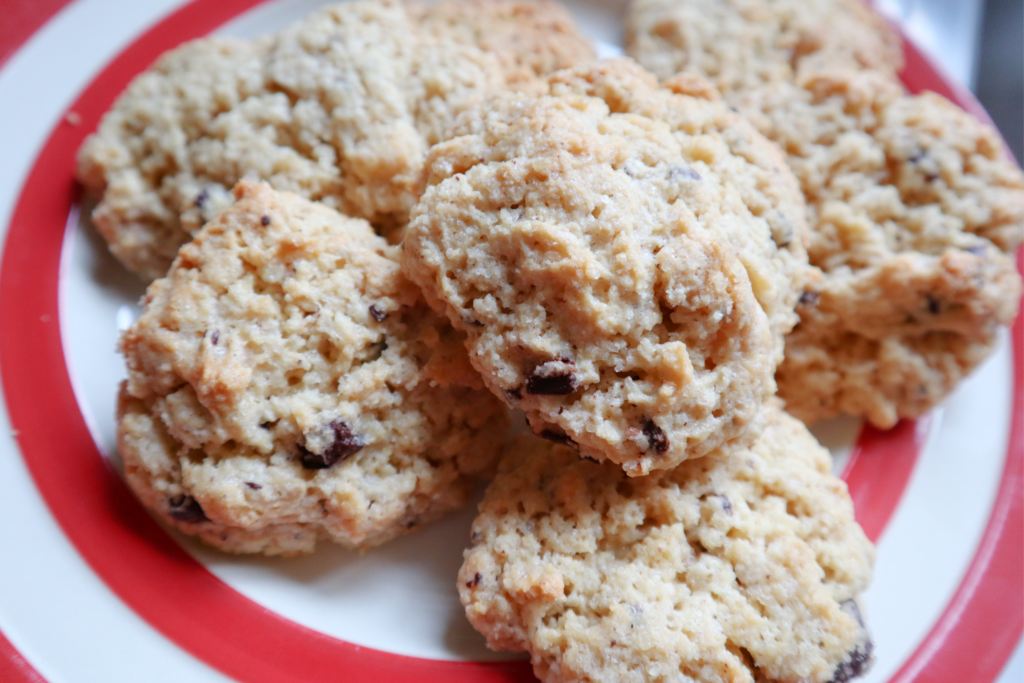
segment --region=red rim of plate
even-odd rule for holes
[[[37,158],[16,204],[0,269],[0,329],[20,332],[0,336],[0,373],[10,416],[24,459],[45,501],[80,554],[125,603],[172,641],[223,673],[248,683],[296,683],[313,680],[392,680],[414,675],[422,681],[534,681],[528,662],[451,662],[408,657],[351,644],[297,624],[242,596],[205,569],[151,519],[99,452],[87,428],[71,387],[60,338],[58,308],[59,263],[68,215],[78,196],[74,180],[74,155],[82,141],[130,79],[166,49],[209,32],[263,0],[194,0],[153,26],[111,62],[70,107],[80,119],[59,122]],[[1013,424],[1004,474],[982,542],[963,581],[942,616],[892,682],[990,681],[998,674],[1024,629],[1022,570],[1024,563],[1024,404],[1024,372],[1019,351],[1024,339],[1024,321],[1019,316],[1014,330],[1015,363]],[[864,429],[845,472],[860,522],[873,540],[878,539],[903,494],[931,421],[903,422],[890,432]],[[908,41],[904,82],[913,93],[926,88],[940,93],[977,115],[988,117],[969,93],[952,87]],[[17,683],[38,683],[43,680],[0,633],[0,675]],[[40,15],[60,9],[52,2],[38,8]],[[49,467],[55,452],[62,453],[61,468]],[[61,430],[53,430],[53,415],[61,415]]]

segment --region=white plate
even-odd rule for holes
[[[47,681],[221,681],[226,671],[240,680],[357,680],[360,674],[424,680],[507,680],[528,677],[524,663],[476,666],[456,662],[504,660],[508,656],[489,652],[461,614],[454,582],[472,515],[471,509],[363,556],[329,547],[297,561],[219,555],[175,534],[173,542],[134,503],[103,458],[115,464],[113,403],[123,364],[114,351],[117,331],[132,319],[142,287],[112,260],[75,200],[69,173],[77,144],[130,76],[143,69],[158,52],[215,27],[215,33],[248,36],[273,30],[322,4],[317,1],[198,0],[180,10],[178,0],[126,4],[103,0],[76,0],[54,17],[0,70],[0,151],[0,225],[8,231],[0,273],[0,366],[6,407],[0,415],[0,630],[14,647],[0,643],[0,679],[24,658]],[[964,384],[931,421],[926,446],[917,454],[912,424],[887,435],[867,434],[849,477],[866,528],[881,532],[875,581],[865,597],[878,660],[865,681],[926,680],[928,672],[950,672],[943,659],[969,653],[978,663],[969,680],[991,680],[1020,634],[1020,618],[993,622],[1006,612],[985,602],[998,592],[999,578],[1012,580],[1005,599],[1021,601],[1021,527],[1020,442],[1008,450],[1015,376],[1009,333],[997,353]],[[605,55],[618,51],[623,0],[568,4]],[[858,428],[848,420],[817,430],[844,466]],[[913,50],[908,85],[945,86]],[[993,556],[977,553],[987,529]],[[990,623],[964,622],[980,615]]]

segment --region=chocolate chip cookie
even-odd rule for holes
[[[686,459],[749,445],[758,433],[761,404],[775,390],[771,378],[780,341],[755,293],[772,285],[754,279],[773,270],[767,262],[749,271],[736,255],[738,243],[751,245],[747,259],[757,261],[760,248],[776,250],[771,222],[748,205],[743,183],[730,181],[750,167],[715,130],[689,134],[661,119],[617,110],[601,97],[573,93],[572,75],[552,75],[560,94],[535,97],[507,94],[467,112],[454,127],[452,139],[434,146],[428,160],[428,189],[414,210],[403,246],[403,266],[431,302],[467,334],[471,359],[490,388],[512,405],[524,409],[534,433],[576,446],[584,456],[619,463],[633,476],[673,467]],[[717,104],[691,97],[694,106]]]
[[[477,479],[492,472],[508,424],[504,406],[485,389],[466,358],[462,335],[426,305],[417,289],[400,273],[396,251],[363,220],[345,217],[329,208],[261,184],[243,182],[234,191],[236,203],[205,226],[180,252],[169,274],[149,287],[142,316],[124,334],[120,345],[129,367],[118,408],[119,445],[129,483],[144,503],[174,527],[230,552],[295,555],[312,551],[319,538],[362,549],[411,530],[466,502]]]
[[[616,466],[582,461],[570,448],[533,439],[520,442],[507,454],[482,503],[457,583],[468,618],[493,649],[529,652],[536,676],[546,683],[599,682],[698,681],[702,683],[770,681],[844,682],[864,672],[870,663],[872,645],[854,600],[869,584],[874,550],[855,521],[845,485],[830,473],[831,457],[799,422],[772,405],[767,429],[750,450],[685,462],[676,469],[630,480]]]
[[[880,72],[831,69],[807,72],[797,83],[776,83],[746,92],[737,103],[750,120],[788,152],[788,162],[801,182],[812,225],[808,247],[810,261],[823,272],[803,293],[797,310],[802,321],[786,340],[786,359],[776,374],[780,393],[793,413],[808,421],[844,412],[862,416],[880,427],[891,427],[900,417],[917,417],[940,402],[995,346],[999,326],[1011,323],[1017,312],[1022,284],[1013,257],[1024,236],[1024,178],[994,130],[936,94],[906,95],[898,84]]]

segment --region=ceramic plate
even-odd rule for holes
[[[157,0],[129,3],[112,0],[44,0],[34,3],[0,2],[0,121],[0,382],[0,681],[22,682],[209,682],[282,683],[338,680],[533,681],[527,661],[488,651],[463,616],[454,582],[472,518],[471,509],[364,555],[325,546],[311,557],[293,560],[228,557],[162,528],[133,498],[119,474],[113,422],[115,388],[125,372],[115,350],[117,333],[137,315],[142,286],[112,259],[89,221],[73,176],[75,151],[127,83],[165,50],[204,34],[251,36],[275,30],[321,5],[317,0]],[[934,414],[883,433],[844,419],[815,427],[851,489],[859,520],[878,545],[875,582],[864,597],[878,660],[865,682],[992,681],[1024,630],[1024,562],[1022,321],[1014,330],[1006,330],[997,352]],[[618,54],[624,0],[569,3],[581,26],[607,55]],[[982,116],[979,105],[908,45],[904,81],[911,90],[934,89]]]

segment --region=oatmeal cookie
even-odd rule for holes
[[[801,423],[772,405],[767,430],[750,450],[687,462],[673,470],[630,480],[615,466],[582,461],[570,448],[533,439],[519,442],[506,455],[482,502],[457,583],[468,618],[493,649],[529,652],[536,676],[547,683],[636,683],[680,681],[711,683],[769,681],[844,682],[864,672],[870,661],[871,643],[854,601],[870,582],[873,548],[855,521],[845,485],[830,473],[831,458]]]
[[[721,449],[744,448],[757,437],[762,401],[773,392],[774,344],[767,316],[754,295],[750,277],[730,246],[729,231],[761,231],[770,242],[770,226],[749,211],[738,190],[715,171],[718,157],[731,155],[727,144],[712,136],[695,136],[690,146],[665,123],[635,114],[611,112],[603,98],[569,94],[528,98],[507,94],[470,112],[454,127],[454,138],[434,147],[428,161],[428,188],[415,209],[403,245],[403,269],[423,288],[428,300],[467,333],[471,360],[493,392],[524,411],[536,434],[576,445],[584,456],[619,463],[634,477]]]
[[[588,62],[595,58],[594,49],[589,40],[580,33],[568,11],[558,3],[545,0],[444,0],[433,4],[411,2],[408,6],[422,27],[461,43],[478,45],[484,51],[494,53],[512,65],[525,68],[539,76]]]
[[[994,348],[998,327],[1014,321],[1022,285],[1012,257],[1024,238],[1024,178],[995,131],[935,93],[907,96],[899,85],[878,72],[831,69],[807,72],[797,83],[777,83],[747,92],[738,102],[741,109],[759,129],[785,149],[805,195],[812,227],[808,249],[811,264],[821,268],[822,276],[808,286],[797,309],[802,321],[786,340],[786,359],[776,374],[780,392],[793,413],[808,421],[846,412],[864,417],[879,427],[891,427],[900,417],[917,417],[941,401]]]
[[[627,14],[626,52],[662,80],[682,72],[709,78],[719,90],[727,95],[771,82],[792,81],[804,66],[833,66],[880,69],[895,75],[903,64],[901,41],[897,33],[861,0],[634,0]]]
[[[396,238],[422,188],[421,171],[426,152],[459,113],[495,90],[530,86],[534,77],[520,67],[508,73],[506,60],[421,26],[397,0],[367,0],[330,6],[275,35],[250,41],[206,37],[169,52],[130,85],[79,152],[78,178],[99,201],[92,218],[114,254],[125,266],[148,280],[164,275],[181,244],[230,202],[230,188],[242,178],[256,178],[370,221]]]
[[[129,483],[144,503],[171,525],[226,551],[293,555],[312,551],[319,538],[359,549],[381,543],[465,503],[477,479],[492,472],[507,424],[504,406],[485,389],[466,358],[462,336],[426,305],[417,289],[400,273],[396,249],[374,234],[369,224],[288,193],[278,193],[266,185],[243,182],[235,190],[236,203],[207,224],[180,252],[169,274],[149,287],[142,316],[121,338],[129,372],[119,401],[119,444]]]

